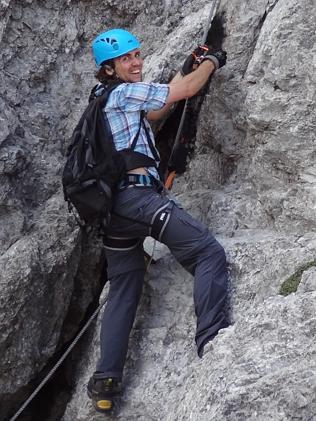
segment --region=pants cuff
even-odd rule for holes
[[[107,378],[115,378],[119,380],[122,380],[122,373],[116,372],[106,372],[96,371],[95,373],[94,371],[93,377],[94,379],[99,380]]]

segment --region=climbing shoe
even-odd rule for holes
[[[93,375],[90,379],[87,387],[87,391],[89,398],[91,398],[94,406],[97,411],[103,413],[107,413],[112,412],[114,408],[118,406],[122,389],[121,382],[116,378],[98,378],[98,376]]]

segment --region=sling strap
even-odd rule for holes
[[[160,161],[160,158],[156,149],[154,145],[150,135],[147,127],[144,120],[145,115],[145,111],[142,110],[141,112],[140,119],[140,125],[137,134],[134,138],[133,140],[130,148],[133,150],[135,149],[136,145],[140,133],[141,125],[144,128],[148,144],[149,147],[153,156],[156,161]]]

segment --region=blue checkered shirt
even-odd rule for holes
[[[146,112],[153,110],[157,110],[161,108],[165,105],[169,92],[169,85],[152,83],[138,82],[136,83],[125,83],[120,85],[111,92],[104,109],[112,132],[114,142],[117,150],[121,150],[129,147],[138,131],[140,123],[140,116],[142,109]],[[142,125],[135,149],[134,150],[150,157],[154,158],[149,147],[145,130]],[[150,126],[146,119],[143,120],[151,137],[153,144],[155,144],[154,137]],[[148,172],[156,178],[159,178],[157,170],[153,167],[149,167]]]

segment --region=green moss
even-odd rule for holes
[[[279,293],[284,296],[286,296],[292,293],[297,291],[298,286],[301,280],[303,272],[312,267],[316,267],[316,259],[314,259],[314,260],[305,264],[301,266],[296,270],[294,274],[293,274],[284,281],[281,286],[280,289]]]

